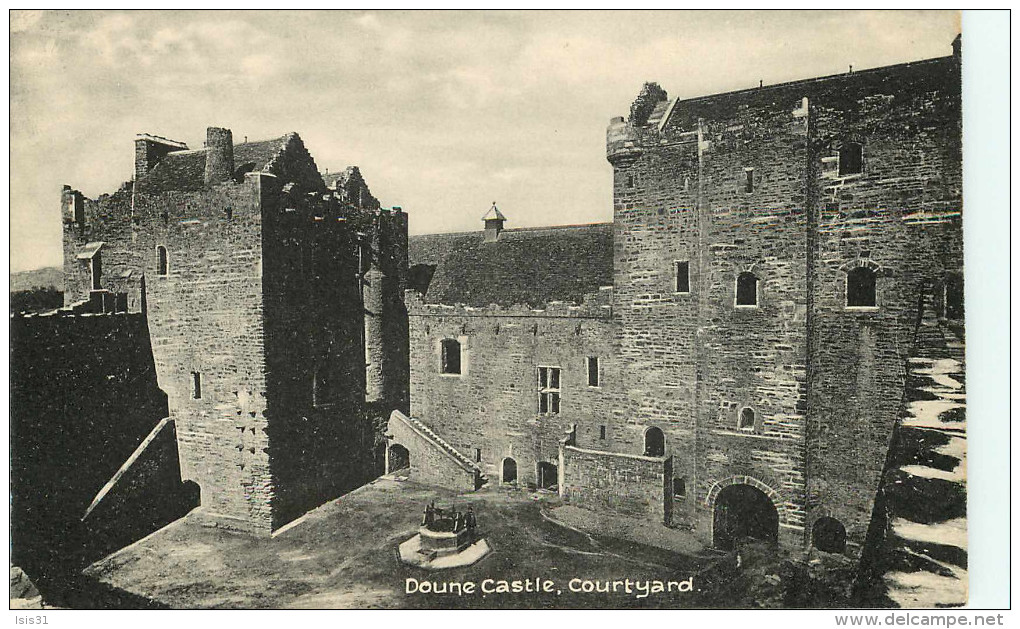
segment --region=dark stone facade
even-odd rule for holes
[[[516,459],[519,481],[536,483],[540,461],[555,462],[564,436],[576,424],[576,449],[605,452],[602,478],[585,484],[613,483],[625,474],[622,454],[643,455],[649,428],[662,430],[674,477],[647,481],[677,498],[663,520],[695,528],[704,539],[711,540],[716,497],[731,484],[747,485],[762,493],[778,513],[780,542],[795,546],[807,544],[814,520],[833,516],[846,527],[850,552],[858,553],[865,537],[892,430],[901,410],[906,366],[924,303],[951,319],[963,316],[945,303],[949,289],[963,275],[960,56],[948,57],[687,100],[670,100],[659,86],[645,85],[628,120],[614,118],[607,132],[607,156],[614,170],[612,290],[589,290],[581,299],[568,287],[537,304],[518,293],[521,277],[540,285],[551,271],[538,264],[491,269],[500,258],[477,262],[451,234],[444,254],[435,235],[411,239],[412,264],[422,297],[409,292],[412,414],[466,453],[481,447],[483,469],[495,479],[506,456]],[[561,367],[560,413],[541,414],[537,371],[543,365]],[[447,338],[460,340],[468,367],[456,377],[441,373],[440,343]],[[855,269],[874,282],[873,303],[856,304],[846,289]],[[599,356],[600,386],[587,387],[584,357]],[[602,257],[591,252],[589,266],[603,268]],[[459,277],[456,289],[434,278]],[[611,296],[596,315],[589,306]],[[574,483],[560,492],[577,496]],[[477,295],[500,295],[482,304]]]

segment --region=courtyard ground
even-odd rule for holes
[[[628,540],[601,534],[585,511],[561,505],[556,495],[496,488],[461,495],[386,477],[314,510],[270,539],[258,539],[211,526],[195,513],[92,565],[85,574],[101,586],[120,590],[174,608],[638,608],[731,607],[740,602],[714,599],[707,591],[662,593],[639,599],[633,594],[570,592],[570,580],[692,581],[696,591],[703,574],[707,583],[725,555],[701,547],[689,534],[655,525],[621,532],[621,520],[609,527]],[[416,533],[424,505],[434,498],[438,505],[464,509],[471,504],[478,515],[480,531],[494,551],[474,566],[432,572],[400,563],[396,546]],[[473,582],[480,588],[483,580],[552,580],[555,591],[465,595],[406,593],[407,579],[440,583]]]

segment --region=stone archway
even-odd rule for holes
[[[390,444],[387,452],[386,469],[387,474],[410,467],[410,453],[406,447],[398,443]]]
[[[812,527],[812,545],[820,551],[834,553],[844,553],[846,546],[846,539],[847,535],[845,527],[840,521],[832,517],[825,516],[817,519]]]
[[[538,489],[554,490],[558,485],[558,474],[557,465],[550,462],[543,461],[538,463]]]
[[[510,483],[515,483],[517,480],[517,462],[511,457],[507,457],[502,461],[501,478],[501,483],[507,484]]]
[[[713,546],[723,550],[731,550],[740,539],[752,538],[771,543],[778,542],[779,513],[771,497],[764,491],[750,484],[734,483],[719,490],[713,502],[713,523],[712,530]]]

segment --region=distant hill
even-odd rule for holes
[[[41,269],[12,273],[10,275],[10,292],[15,292],[36,289],[54,289],[58,291],[63,291],[63,270],[58,267],[47,267]]]
[[[49,267],[40,269],[15,273],[10,274],[10,309],[11,313],[20,312],[28,313],[37,312],[43,312],[61,307],[63,303],[63,272],[61,268]]]

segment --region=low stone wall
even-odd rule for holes
[[[672,494],[670,485],[672,476],[672,457],[652,457],[583,449],[564,444],[561,448],[560,473],[560,494],[574,505],[594,511],[608,511],[670,524],[672,516]]]
[[[472,491],[478,488],[480,475],[478,471],[465,464],[454,454],[445,449],[439,442],[426,432],[420,423],[395,410],[391,415],[387,429],[388,449],[398,444],[408,450],[410,461],[409,478],[415,482],[442,487],[456,491]]]

